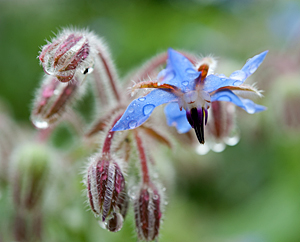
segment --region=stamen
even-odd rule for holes
[[[157,88],[162,89],[169,92],[173,93],[178,96],[182,93],[181,92],[179,88],[173,85],[150,81],[141,81],[143,82],[136,83],[131,89],[131,95],[133,96],[137,90],[138,89],[153,88]]]
[[[192,108],[190,112],[188,110],[186,114],[187,116],[187,118],[190,124],[195,130],[195,131],[197,138],[201,144],[203,144],[205,143],[204,136],[204,125],[206,125],[207,121],[207,117],[208,117],[206,109],[202,107],[201,111],[196,108]]]
[[[207,64],[202,64],[198,69],[198,71],[201,71],[201,75],[198,77],[200,77],[200,81],[203,82],[206,77],[208,73],[209,67]]]

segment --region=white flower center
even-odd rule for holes
[[[178,102],[179,106],[180,109],[184,108],[186,110],[191,110],[192,108],[201,109],[203,106],[206,110],[207,109],[210,107],[211,98],[208,92],[202,91],[204,90],[198,91],[194,90],[185,93],[180,97]]]

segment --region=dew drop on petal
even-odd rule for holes
[[[167,82],[172,80],[172,78],[173,80],[175,76],[175,72],[174,71],[170,71],[166,73],[164,77],[164,81]]]
[[[155,200],[156,200],[160,197],[158,195],[154,195],[153,198]]]
[[[233,72],[230,76],[229,78],[240,81],[242,82],[239,84],[235,84],[235,83],[232,85],[239,85],[243,82],[242,81],[246,79],[246,73],[244,71],[240,70]]]
[[[198,77],[199,75],[199,73],[195,70],[191,68],[186,69],[185,71],[189,76],[190,78],[194,79]]]
[[[32,119],[31,120],[35,127],[39,129],[45,129],[49,127],[49,123],[43,119],[42,119],[39,117],[32,117]]]
[[[182,84],[184,86],[186,86],[190,83],[187,81],[183,81]]]
[[[244,82],[242,81],[238,80],[234,82],[233,85],[234,86],[238,86],[242,84]]]
[[[156,106],[152,104],[148,104],[144,106],[143,111],[143,112],[145,116],[149,115],[153,110],[155,107]]]
[[[145,98],[143,97],[137,99],[140,101],[145,101]]]
[[[128,110],[129,113],[133,113],[134,112],[134,108],[133,107],[129,107]]]
[[[133,120],[128,123],[130,124],[128,124],[130,129],[134,129],[137,125],[137,121]]]
[[[249,72],[252,74],[256,71],[257,67],[256,65],[253,65],[249,67]]]

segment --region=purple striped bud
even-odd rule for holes
[[[45,129],[55,122],[66,112],[68,107],[72,106],[74,100],[80,98],[84,94],[85,90],[85,85],[81,85],[77,82],[63,83],[59,82],[55,77],[50,76],[46,76],[42,83],[40,90],[37,93],[35,98],[33,107],[31,115],[31,121],[37,128],[41,129]]]
[[[123,221],[126,215],[128,206],[128,199],[126,191],[125,180],[121,169],[117,161],[113,158],[108,155],[103,155],[102,157],[94,159],[89,168],[88,167],[87,180],[88,198],[92,210],[96,215],[101,217],[102,223],[104,223],[104,227],[110,231],[115,232],[119,231],[123,225]]]
[[[153,184],[148,185],[144,185],[141,189],[134,203],[134,208],[136,228],[139,239],[147,241],[151,241],[157,238],[159,234],[160,223],[162,214],[161,211],[161,202],[162,198],[157,189]]]
[[[39,56],[39,58],[46,74],[54,76],[61,82],[68,82],[72,80],[75,74],[79,73],[86,74],[92,71],[92,67],[94,64],[94,59],[91,55],[90,45],[89,40],[92,34],[87,32],[80,31],[76,31],[72,32],[68,30],[64,30],[62,33],[52,40],[52,42],[44,46]]]

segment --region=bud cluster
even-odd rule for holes
[[[42,48],[39,58],[41,64],[46,74],[41,83],[41,88],[37,91],[31,115],[31,120],[37,129],[45,129],[50,132],[56,123],[68,113],[75,101],[84,95],[87,83],[91,83],[97,110],[100,106],[102,111],[94,116],[93,125],[86,131],[84,143],[97,143],[92,138],[98,139],[98,134],[102,134],[106,138],[101,141],[102,150],[91,157],[86,173],[85,181],[87,189],[87,197],[91,209],[99,221],[101,226],[112,232],[116,232],[121,229],[129,207],[129,197],[127,193],[127,182],[124,173],[124,167],[138,167],[127,163],[138,161],[139,171],[128,172],[139,185],[132,199],[137,236],[139,240],[151,241],[158,239],[162,216],[163,193],[158,181],[153,181],[150,164],[156,165],[152,158],[147,152],[150,148],[155,148],[154,140],[171,147],[170,134],[161,130],[166,128],[158,122],[152,119],[154,124],[144,123],[149,117],[155,107],[165,103],[172,97],[171,104],[182,102],[185,106],[179,105],[176,110],[170,109],[168,113],[171,118],[171,125],[175,125],[180,133],[188,131],[192,126],[195,130],[200,143],[204,144],[204,132],[206,132],[208,148],[219,152],[223,150],[226,144],[233,145],[239,141],[233,134],[235,130],[234,119],[235,110],[232,104],[217,99],[213,101],[207,91],[202,91],[207,75],[212,74],[216,64],[214,59],[209,57],[198,60],[193,55],[185,53],[184,56],[173,50],[167,54],[163,53],[153,58],[140,68],[122,80],[127,83],[132,80],[136,82],[131,90],[133,94],[140,89],[157,89],[149,93],[150,97],[140,97],[135,100],[126,108],[131,101],[131,97],[127,92],[123,91],[113,62],[106,46],[100,38],[88,31],[72,30],[64,30]],[[148,81],[143,79],[156,76],[160,67],[166,62],[168,57],[167,68],[159,73],[156,81]],[[117,122],[125,123],[128,130],[121,133],[115,134]],[[176,68],[180,69],[185,66],[194,68],[183,69],[182,73],[172,69],[172,61],[170,57],[170,53],[174,54]],[[85,77],[91,73],[89,80],[85,83]],[[182,118],[181,108],[187,111]],[[189,81],[181,80],[187,74]],[[246,90],[245,87],[235,86],[240,90]],[[223,87],[220,83],[220,88],[210,90],[215,92]],[[216,76],[216,81],[221,82],[220,78]],[[250,73],[245,68],[245,75]],[[251,92],[256,90],[248,88]],[[192,93],[196,97],[194,101]],[[198,104],[193,104],[196,100]]]

